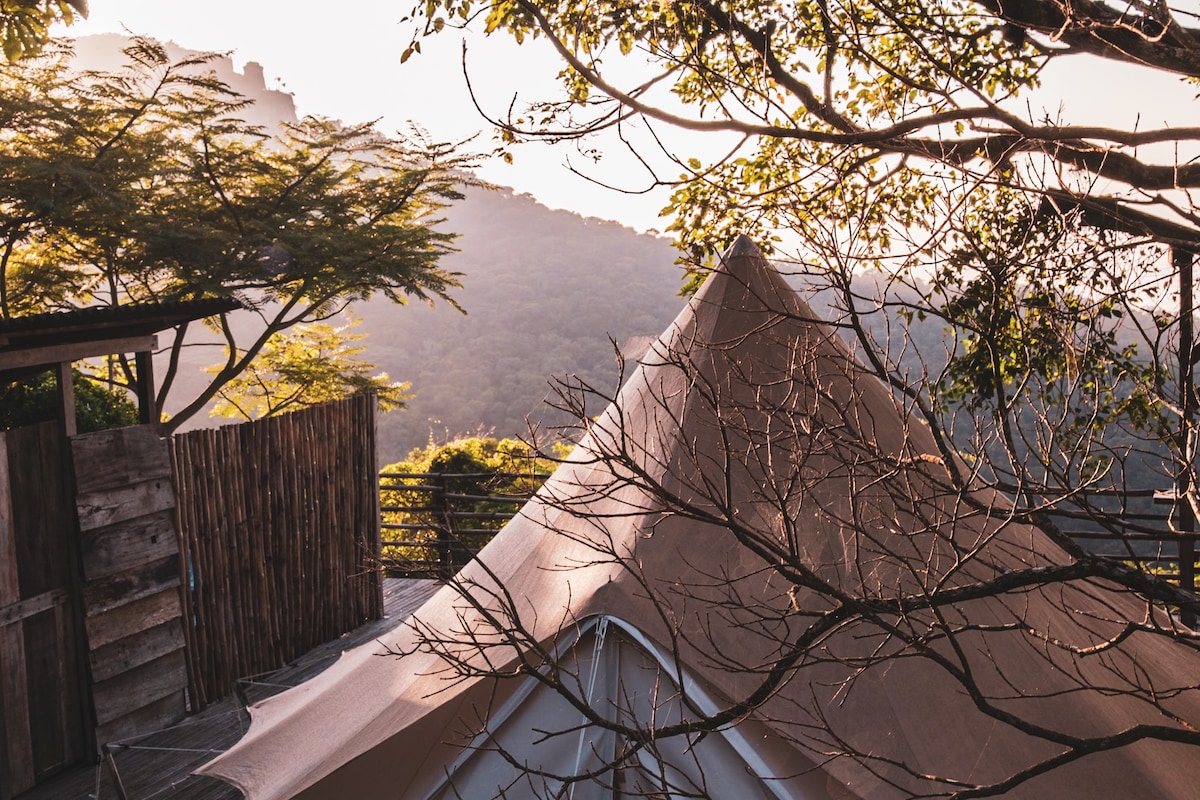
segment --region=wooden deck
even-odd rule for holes
[[[127,800],[240,800],[241,792],[219,781],[190,775],[191,771],[236,743],[247,730],[249,717],[242,702],[253,703],[310,679],[334,662],[343,650],[371,641],[417,609],[441,585],[433,580],[385,579],[384,584],[385,619],[368,624],[315,649],[279,671],[243,680],[240,687],[241,697],[229,697],[168,729],[110,746],[108,763],[79,766],[19,796],[19,800],[120,800],[118,781]]]

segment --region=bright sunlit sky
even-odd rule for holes
[[[202,3],[149,2],[145,0],[91,0],[89,18],[55,31],[70,36],[129,31],[196,50],[229,51],[239,72],[247,61],[257,61],[264,67],[268,88],[292,92],[299,114],[318,114],[351,123],[380,119],[380,129],[389,133],[404,129],[411,119],[439,139],[459,139],[482,133],[474,146],[481,151],[493,148],[492,127],[473,107],[461,69],[462,33],[449,30],[423,43],[423,53],[400,65],[400,55],[411,38],[412,26],[398,23],[410,3],[391,0],[355,0],[344,5],[288,3],[259,0],[206,0]],[[477,170],[483,179],[529,193],[548,206],[618,221],[640,230],[666,227],[658,213],[668,198],[662,191],[651,197],[623,194],[599,187],[569,172],[567,161],[589,169],[598,180],[624,176],[624,188],[641,189],[648,183],[632,166],[632,161],[613,147],[598,167],[568,144],[555,148],[540,145],[517,148],[513,166],[494,158]],[[552,90],[559,65],[540,41],[520,47],[505,38],[476,36],[469,41],[468,62],[472,83],[491,100],[490,112],[503,113],[515,91]]]
[[[401,66],[400,55],[412,35],[412,27],[398,22],[412,1],[358,0],[341,5],[292,3],[261,0],[206,0],[202,3],[151,2],[147,0],[91,0],[90,18],[56,32],[74,36],[125,31],[154,37],[196,50],[230,51],[237,70],[250,60],[264,65],[268,87],[293,93],[298,113],[334,117],[349,123],[379,119],[382,131],[394,132],[413,120],[439,139],[460,139],[481,131],[477,149],[490,150],[492,126],[472,106],[461,68],[462,32],[448,31],[423,43],[424,52]],[[634,191],[646,187],[647,179],[614,139],[603,143],[604,158],[597,166],[580,155],[572,145],[518,147],[513,166],[496,159],[480,166],[482,178],[531,194],[546,205],[622,222],[639,230],[666,227],[657,214],[668,198],[664,191],[642,196],[619,193],[593,184],[571,173],[565,165],[572,162],[594,177]],[[1033,103],[1033,114],[1065,105],[1065,121],[1153,127],[1168,121],[1196,126],[1195,90],[1168,76],[1138,76],[1127,68],[1091,63],[1050,76],[1046,92]],[[467,36],[468,71],[479,95],[488,99],[490,113],[503,113],[515,91],[527,97],[547,96],[560,65],[542,41],[518,47],[505,37]]]

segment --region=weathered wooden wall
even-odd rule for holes
[[[154,730],[181,719],[186,712],[187,677],[182,616],[179,544],[175,526],[175,497],[168,444],[153,426],[138,426],[76,436],[71,439],[77,495],[76,504],[82,554],[83,599],[98,742],[103,743]]]
[[[84,758],[88,752],[89,720],[79,621],[76,535],[70,469],[65,439],[57,423],[48,423],[0,433],[0,797],[7,798],[33,786],[36,782]]]
[[[187,586],[189,663],[194,701],[199,708],[231,692],[237,679],[276,669],[304,652],[382,614],[381,580],[378,568],[379,548],[378,483],[375,460],[375,398],[365,395],[256,422],[177,435],[172,439],[181,532],[190,576]]]

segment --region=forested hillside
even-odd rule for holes
[[[547,209],[530,197],[503,190],[472,189],[465,200],[449,210],[446,228],[460,232],[459,252],[446,261],[447,267],[462,273],[463,289],[456,295],[466,315],[446,306],[395,306],[386,302],[370,302],[354,309],[364,320],[358,330],[369,333],[367,356],[396,380],[411,381],[414,395],[407,409],[382,416],[379,439],[381,458],[395,460],[428,440],[483,430],[506,436],[523,433],[527,419],[543,421],[550,380],[570,375],[607,387],[616,385],[617,363],[609,336],[627,350],[637,350],[675,318],[683,301],[676,294],[682,280],[667,240],[635,232],[618,224]]]

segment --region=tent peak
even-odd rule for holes
[[[756,245],[752,239],[745,234],[738,234],[735,240],[726,251],[723,256],[723,261],[728,261],[735,258],[764,258],[761,248]]]

